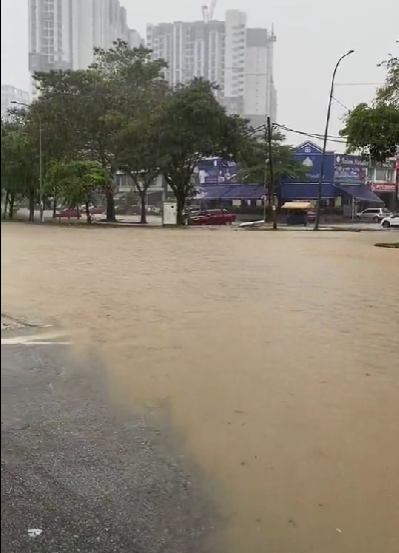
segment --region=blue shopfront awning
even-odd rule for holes
[[[363,202],[378,203],[385,203],[381,199],[368,188],[364,185],[354,184],[337,184],[336,186],[338,190],[345,192],[351,196],[355,199]]]
[[[283,183],[281,186],[281,196],[283,201],[300,200],[317,200],[319,193],[319,187],[318,183]],[[337,196],[338,191],[333,183],[322,183],[322,193],[321,195],[322,199],[331,199]]]
[[[235,184],[233,185],[215,185],[203,186],[198,192],[195,199],[203,201],[212,200],[253,200],[262,199],[265,195],[265,188],[263,185],[253,184]]]
[[[230,186],[230,190],[226,192],[222,199],[225,200],[257,200],[262,199],[265,195],[265,187],[262,185],[255,185],[249,184],[239,185]]]
[[[231,185],[211,185],[205,186],[200,189],[196,194],[195,199],[204,201],[209,200],[218,200],[222,198],[228,191],[231,187]]]

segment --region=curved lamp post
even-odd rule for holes
[[[327,113],[323,147],[319,181],[318,186],[318,199],[316,209],[316,215],[314,227],[314,230],[318,230],[320,222],[321,203],[322,195],[322,187],[324,172],[325,161],[327,145],[329,125],[330,121],[331,113],[331,109],[334,91],[335,80],[337,72],[339,66],[343,60],[354,52],[354,50],[347,51],[347,53],[340,57],[335,66],[333,73],[331,84],[328,107]]]

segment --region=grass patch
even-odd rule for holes
[[[399,242],[395,242],[391,243],[376,243],[375,245],[376,247],[389,248],[398,248],[399,250]]]

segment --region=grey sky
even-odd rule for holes
[[[375,66],[389,52],[394,53],[399,50],[395,42],[399,37],[399,0],[296,0],[218,0],[215,17],[223,20],[224,10],[236,8],[248,12],[248,25],[270,27],[274,23],[277,40],[275,47],[275,78],[278,94],[278,122],[293,128],[313,133],[323,131],[326,107],[331,76],[336,60],[349,49],[355,49],[355,53],[343,62],[336,83],[378,83],[384,80],[384,71]],[[27,62],[28,37],[28,0],[1,0],[2,26],[1,55],[2,59],[1,81],[29,90]],[[128,10],[129,25],[144,34],[146,22],[201,19],[202,0],[121,0]],[[350,107],[362,101],[369,101],[374,95],[375,87],[364,85],[352,86],[337,86],[335,96],[344,105]],[[341,124],[340,119],[346,110],[340,105],[335,103],[330,134],[337,134]],[[300,142],[302,137],[291,135],[290,140]]]

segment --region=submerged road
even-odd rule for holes
[[[14,343],[7,337],[2,344],[1,353],[2,388],[2,452],[1,456],[2,496],[2,552],[113,553],[186,553],[204,551],[204,540],[212,524],[209,506],[200,491],[199,480],[183,458],[177,438],[172,434],[166,422],[157,420],[149,414],[116,412],[110,407],[107,395],[106,379],[93,358],[90,367],[84,367],[72,356],[67,345],[44,340],[33,343]]]

